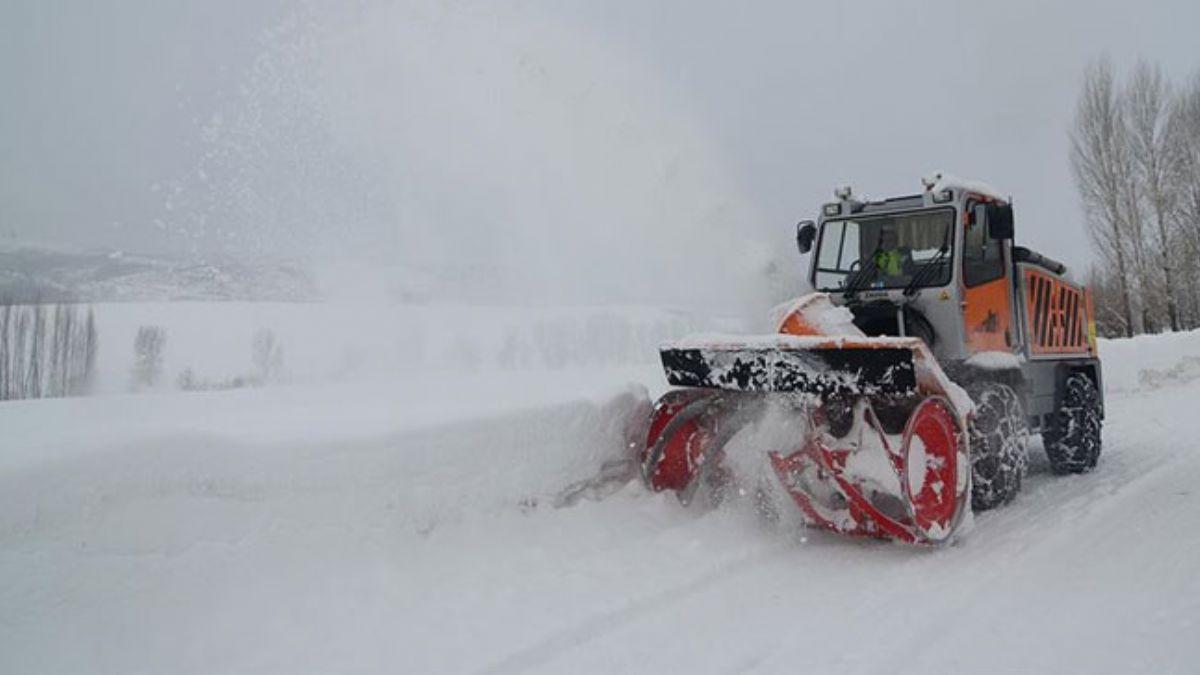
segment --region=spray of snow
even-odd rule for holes
[[[890,451],[884,443],[888,442],[872,429],[865,427],[857,450],[848,454],[844,468],[845,475],[855,481],[864,481],[875,486],[888,494],[898,496],[902,494],[899,478],[888,457]],[[898,444],[899,438],[890,439]]]
[[[577,24],[537,6],[370,1],[352,6],[306,7],[264,39],[264,52],[228,109],[205,125],[204,180],[185,184],[180,233],[195,245],[297,255],[337,269],[321,277],[363,296],[353,271],[374,267],[361,281],[378,285],[405,282],[409,277],[466,280],[467,300],[495,303],[557,303],[632,302],[759,312],[771,303],[770,269],[791,232],[784,226],[774,235],[725,169],[726,163],[684,101],[675,100],[653,69]]]

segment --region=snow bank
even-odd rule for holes
[[[1103,368],[1106,392],[1127,392],[1183,384],[1200,378],[1200,330],[1185,332],[1138,336],[1126,339],[1099,339],[1098,344]]]
[[[47,528],[66,526],[84,531],[103,520],[110,507],[131,502],[216,495],[255,502],[285,500],[299,492],[346,491],[352,499],[390,503],[396,518],[437,519],[473,506],[486,511],[553,493],[569,482],[591,476],[604,462],[623,455],[636,423],[649,412],[646,389],[614,384],[622,375],[595,376],[584,371],[522,378],[516,387],[505,374],[462,376],[430,375],[387,386],[288,387],[227,392],[23,401],[0,405],[0,425],[6,430],[0,461],[0,537],[35,536]],[[383,513],[360,513],[368,521]]]
[[[514,378],[506,374],[432,377],[384,386],[282,387],[240,391],[23,401],[0,404],[0,626],[0,672],[139,671],[171,672],[353,670],[362,662],[404,664],[397,653],[379,661],[388,644],[412,645],[425,620],[437,622],[438,601],[411,580],[434,578],[505,553],[513,524],[548,508],[561,487],[594,474],[606,462],[628,454],[628,424],[645,419],[649,404],[647,391],[618,384],[648,375],[576,372]],[[381,630],[399,637],[355,654],[343,649],[347,639],[373,641]],[[452,544],[447,555],[427,556],[430,541],[458,541],[464,531],[479,549]],[[468,594],[492,593],[485,576],[468,580]],[[376,625],[379,610],[392,618]]]

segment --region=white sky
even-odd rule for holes
[[[1080,75],[1087,60],[1106,52],[1122,71],[1140,57],[1159,62],[1178,81],[1200,67],[1194,32],[1200,21],[1198,2],[815,3],[579,2],[514,3],[364,2],[354,8],[229,0],[187,3],[3,0],[0,9],[0,240],[78,247],[189,251],[220,247],[282,253],[373,255],[405,261],[467,259],[473,264],[536,268],[530,279],[550,279],[632,248],[643,253],[625,264],[644,266],[745,241],[790,252],[793,222],[814,215],[836,184],[848,183],[870,197],[916,192],[920,175],[937,168],[987,181],[1014,195],[1019,239],[1075,266],[1090,260],[1067,158],[1067,137]]]

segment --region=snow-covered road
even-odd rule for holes
[[[1189,431],[1200,386],[1185,357],[1200,354],[1200,335],[1106,344],[1110,391],[1105,453],[1094,474],[1052,477],[1035,440],[1030,478],[1015,504],[977,517],[974,530],[954,547],[927,550],[768,527],[744,504],[702,513],[631,484],[606,499],[555,509],[551,495],[623,451],[626,418],[644,412],[648,393],[627,383],[663,386],[655,368],[413,378],[394,383],[5,403],[0,413],[0,672],[914,672],[973,670],[1061,672],[1193,672],[1200,655],[1200,444]],[[1162,377],[1138,378],[1152,366]]]

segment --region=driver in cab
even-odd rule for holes
[[[912,264],[911,248],[899,246],[897,233],[890,229],[883,229],[880,234],[879,246],[871,261],[880,273],[892,277],[898,277],[907,273]]]

